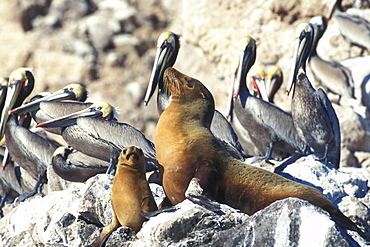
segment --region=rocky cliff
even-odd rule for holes
[[[192,182],[186,194],[188,199],[174,207],[168,208],[151,215],[137,234],[127,227],[120,227],[108,239],[107,246],[267,246],[364,246],[369,245],[356,233],[339,228],[325,211],[303,200],[292,198],[278,201],[250,216],[223,204],[218,203],[205,198],[196,183]],[[4,246],[87,246],[95,240],[104,226],[110,223],[112,215],[110,200],[110,191],[113,179],[111,175],[101,174],[90,179],[85,183],[73,183],[65,190],[53,192],[44,197],[37,196],[23,203],[12,204],[13,209],[0,221],[0,243]],[[364,174],[354,168],[348,168],[343,171],[338,171],[314,160],[313,156],[290,158],[266,168],[291,179],[318,188],[347,216],[353,220],[363,229],[369,229],[370,209],[370,197],[368,191],[369,174]],[[156,201],[159,204],[164,197],[162,187],[155,183],[149,183]]]
[[[275,63],[282,68],[285,80],[275,100],[276,104],[289,111],[291,99],[285,95],[284,91],[292,63],[295,27],[300,23],[307,21],[315,15],[327,15],[332,5],[332,1],[316,0],[278,1],[274,0],[260,1],[242,0],[238,1],[110,0],[5,0],[0,2],[0,38],[1,44],[0,77],[9,76],[10,72],[19,67],[33,67],[37,85],[31,95],[44,91],[54,91],[72,82],[84,83],[89,91],[88,101],[107,101],[119,109],[119,120],[133,125],[152,139],[158,117],[155,100],[151,101],[147,107],[143,106],[143,98],[149,78],[154,59],[157,38],[162,31],[170,30],[181,35],[181,47],[175,67],[184,73],[202,81],[214,95],[217,108],[224,114],[231,74],[237,61],[239,39],[247,34],[257,40],[257,64]],[[207,201],[195,200],[191,198],[168,211],[152,216],[136,236],[129,228],[121,228],[110,237],[111,246],[182,246],[189,245],[260,246],[262,242],[270,246],[335,246],[367,245],[357,234],[338,228],[325,212],[301,200],[289,199],[277,202],[252,216],[248,216],[226,206]],[[370,146],[368,106],[366,102],[369,92],[366,79],[370,71],[368,53],[361,57],[356,57],[360,51],[354,48],[353,57],[348,59],[348,44],[340,35],[335,22],[330,21],[328,28],[319,44],[318,51],[323,58],[340,61],[352,70],[356,88],[356,100],[345,101],[341,106],[333,103],[341,124],[342,140],[342,150],[341,171],[336,171],[317,162],[310,156],[296,160],[278,162],[272,170],[297,181],[317,187],[345,214],[364,228],[369,228],[370,220],[369,168]],[[8,205],[8,213],[0,222],[0,243],[4,246],[87,246],[97,237],[102,227],[110,222],[111,212],[109,197],[112,178],[107,175],[99,175],[82,184],[72,184],[67,190],[54,192],[44,197],[34,197],[25,202]],[[153,183],[151,187],[159,203],[163,195],[160,187]],[[368,17],[368,10],[352,9],[358,14]],[[356,1],[356,6],[366,5],[366,1]],[[351,6],[352,1],[342,1],[345,7]],[[337,96],[329,95],[334,103]]]

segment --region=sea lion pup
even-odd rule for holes
[[[172,68],[168,68],[165,72],[165,80],[171,92],[172,101],[168,108],[161,115],[156,128],[155,139],[157,160],[162,179],[164,190],[168,199],[175,205],[185,199],[185,192],[192,178],[196,178],[203,189],[209,197],[221,203],[225,203],[250,215],[278,200],[290,197],[295,197],[306,200],[328,212],[336,223],[341,227],[358,232],[365,239],[365,234],[348,218],[339,211],[320,191],[315,188],[295,182],[269,171],[246,164],[229,156],[216,141],[209,129],[214,109],[214,101],[212,95],[201,82],[183,74]]]
[[[145,219],[142,213],[146,213],[156,211],[157,207],[145,175],[145,161],[143,153],[141,149],[135,146],[131,146],[123,149],[119,157],[117,168],[112,187],[111,200],[113,212],[112,222],[104,228],[99,237],[94,241],[93,246],[103,246],[111,233],[120,226],[126,226],[132,228],[136,233],[140,230]]]

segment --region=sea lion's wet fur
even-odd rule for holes
[[[339,226],[356,231],[363,237],[366,237],[357,226],[337,209],[320,191],[315,188],[295,182],[263,169],[246,164],[229,156],[216,141],[209,128],[214,110],[214,101],[212,95],[201,82],[185,75],[172,68],[167,68],[164,76],[172,95],[172,101],[170,105],[162,114],[157,125],[155,140],[157,159],[163,181],[163,185],[167,198],[175,205],[185,199],[185,192],[192,178],[198,178],[200,185],[210,197],[221,203],[225,203],[250,215],[278,200],[290,197],[296,197],[307,201],[326,210]]]
[[[148,213],[157,210],[157,206],[154,199],[148,183],[145,176],[145,159],[142,151],[139,147],[131,146],[122,150],[119,157],[117,168],[112,188],[111,200],[113,212],[112,221],[101,233],[97,240],[94,242],[93,246],[100,246],[106,241],[108,236],[116,229],[120,226],[126,226],[132,228],[136,233],[140,230],[145,219],[142,213]]]

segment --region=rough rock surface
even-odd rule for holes
[[[316,15],[327,15],[332,3],[328,0],[260,1],[242,0],[238,1],[210,0],[203,1],[118,0],[4,0],[0,2],[0,40],[1,44],[0,76],[5,77],[18,67],[33,67],[37,84],[32,95],[44,91],[54,91],[72,82],[84,83],[89,91],[89,101],[107,101],[118,108],[120,121],[129,123],[144,132],[149,139],[153,138],[158,116],[155,97],[147,107],[143,107],[143,98],[149,78],[154,59],[157,38],[162,31],[171,30],[181,35],[181,47],[175,67],[181,71],[202,81],[214,95],[217,109],[225,113],[230,76],[237,59],[239,39],[248,34],[257,40],[257,63],[275,63],[281,67],[285,76],[283,85],[275,98],[275,103],[284,110],[290,110],[290,98],[286,97],[284,91],[292,63],[294,36],[296,26]],[[277,202],[249,217],[227,206],[199,199],[186,201],[169,210],[151,217],[136,236],[130,228],[122,227],[113,233],[107,242],[112,246],[172,246],[223,245],[256,246],[267,241],[275,246],[356,246],[353,241],[357,241],[360,246],[368,245],[357,234],[339,229],[325,212],[301,200],[289,199]],[[361,50],[353,48],[353,58],[348,58],[348,45],[340,34],[334,21],[330,21],[328,28],[318,46],[318,53],[325,59],[339,61],[352,70],[355,85],[356,99],[343,99],[343,105],[336,105],[337,96],[330,95],[341,124],[342,142],[341,169],[337,171],[318,162],[311,156],[275,162],[275,166],[260,164],[265,168],[292,179],[318,188],[345,214],[363,228],[370,229],[370,195],[369,191],[370,169],[369,108],[370,104],[369,64],[370,57],[367,51],[363,57],[356,57]],[[0,246],[86,246],[96,238],[104,225],[111,221],[110,190],[113,178],[106,175],[98,175],[85,183],[68,185],[66,190],[53,192],[43,198],[36,196],[23,203],[7,204],[6,216],[0,220]],[[150,184],[158,204],[163,197],[163,189],[154,183]],[[369,10],[350,9],[360,15],[369,18]],[[368,1],[355,1],[356,7],[369,6]],[[352,0],[343,0],[343,5],[347,8],[351,6]],[[319,85],[309,77],[316,88]]]
[[[120,227],[108,239],[108,246],[259,246],[263,243],[267,243],[271,246],[346,246],[367,245],[358,234],[339,228],[325,211],[301,199],[291,198],[278,201],[250,216],[228,206],[204,198],[192,182],[185,201],[173,207],[148,215],[149,219],[136,235],[129,227]],[[110,193],[113,177],[102,173],[90,179],[85,183],[76,183],[66,190],[53,192],[44,197],[31,198],[27,201],[13,205],[14,209],[0,220],[0,245],[5,246],[40,246],[86,246],[92,243],[104,226],[111,222],[112,210],[110,203]],[[315,161],[313,156],[291,158],[275,164],[276,173],[305,184],[318,188],[345,214],[354,221],[363,229],[369,229],[370,217],[370,196],[368,192],[369,174],[350,171],[339,171]],[[164,197],[162,187],[151,182],[151,188],[158,204]]]
[[[107,101],[118,108],[120,113],[119,119],[140,129],[152,140],[158,117],[155,98],[147,107],[143,106],[143,98],[153,64],[157,37],[163,30],[171,30],[181,35],[181,47],[175,67],[183,72],[201,80],[211,91],[215,97],[217,109],[225,113],[230,77],[238,55],[239,38],[248,34],[257,40],[257,64],[268,63],[275,63],[282,68],[285,80],[274,102],[285,110],[290,110],[290,98],[283,93],[292,63],[294,36],[296,26],[316,15],[327,15],[332,5],[330,0],[296,1],[289,2],[269,0],[258,3],[251,1],[209,1],[111,0],[40,0],[10,1],[0,2],[1,26],[1,76],[7,76],[15,69],[22,66],[34,68],[34,72],[37,82],[33,94],[45,91],[54,91],[72,82],[84,83],[90,92],[88,101]],[[354,57],[347,60],[349,46],[339,33],[335,22],[330,20],[328,28],[318,46],[319,55],[328,60],[333,59],[341,62],[351,69],[355,80],[357,100],[343,100],[345,106],[334,106],[340,118],[343,144],[342,166],[361,166],[356,160],[358,151],[370,152],[367,106],[361,108],[361,104],[368,106],[369,96],[366,76],[370,74],[368,64],[369,56],[356,57],[360,50],[355,47],[353,51]],[[368,16],[367,10],[357,9],[357,15]],[[357,6],[367,6],[365,1],[355,1]],[[350,7],[352,2],[343,0],[343,6]]]

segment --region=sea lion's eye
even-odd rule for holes
[[[185,79],[187,83],[186,85],[190,88],[193,88],[193,84],[191,80],[192,79],[186,78]]]

